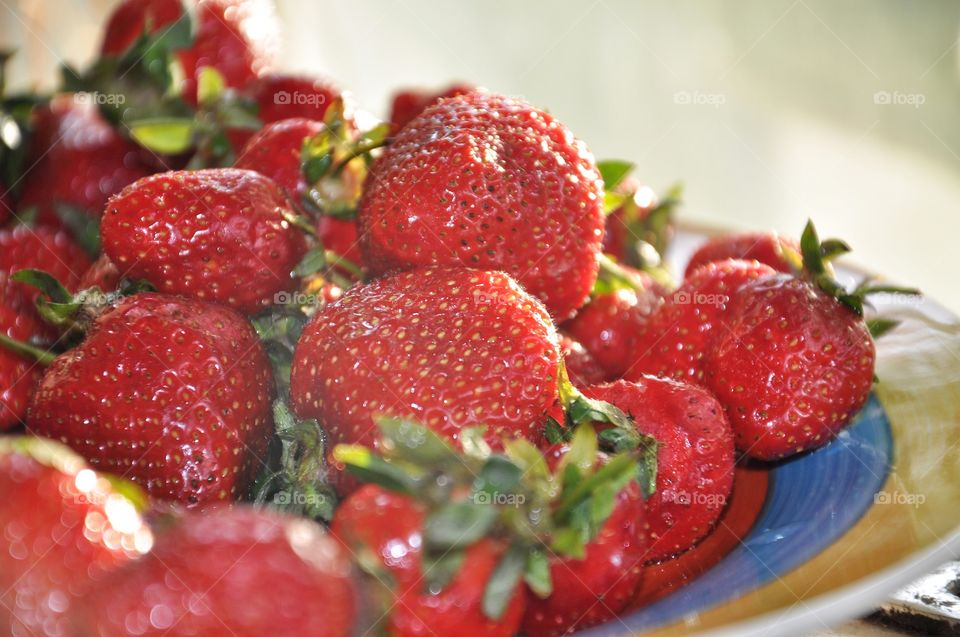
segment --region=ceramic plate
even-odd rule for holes
[[[830,445],[779,464],[738,468],[733,498],[714,535],[688,555],[652,569],[644,588],[642,608],[624,614],[620,619],[577,634],[595,636],[708,634],[712,636],[795,635],[822,630],[869,611],[894,591],[960,553],[960,319],[929,298],[879,296],[873,299],[878,312],[903,322],[878,341],[877,387],[857,419]],[[709,232],[688,228],[679,234],[670,259],[679,267]],[[863,278],[863,272],[844,265],[837,272],[847,284]]]

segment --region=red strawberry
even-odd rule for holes
[[[195,17],[193,45],[179,51],[177,57],[183,69],[184,77],[183,97],[193,104],[196,100],[196,81],[200,68],[211,65],[220,72],[228,86],[240,87],[252,80],[270,65],[275,52],[275,44],[270,37],[276,29],[276,20],[268,4],[249,0],[192,0]],[[184,18],[184,8],[181,0],[124,0],[115,8],[108,21],[101,46],[101,55],[120,55],[129,49],[144,32],[157,33],[170,28],[173,23]]]
[[[91,325],[83,343],[56,358],[46,370],[30,405],[27,421],[30,430],[63,441],[83,455],[94,467],[130,477],[154,496],[195,506],[242,496],[264,455],[270,426],[271,375],[266,355],[251,326],[242,316],[223,306],[148,292],[124,298],[117,305],[102,312]]]
[[[0,622],[11,635],[71,635],[68,616],[81,605],[79,598],[89,590],[97,587],[107,572],[148,551],[152,543],[152,536],[133,503],[117,492],[111,484],[86,467],[82,460],[67,449],[51,441],[25,437],[0,437],[0,528],[5,529],[0,535]]]
[[[738,289],[747,282],[774,273],[772,268],[754,261],[730,260],[706,264],[691,274],[676,292],[669,296],[663,306],[648,319],[642,332],[636,336],[635,346],[631,353],[632,364],[623,376],[629,380],[637,380],[647,373],[702,384],[703,379],[702,360],[715,333],[726,330],[728,305],[738,294]]]
[[[505,271],[545,304],[555,319],[564,320],[586,301],[595,281],[603,227],[603,185],[591,154],[569,131],[550,115],[520,101],[493,94],[476,92],[439,101],[408,124],[374,165],[358,210],[365,264],[375,274],[434,263]]]
[[[755,260],[767,265],[775,270],[786,273],[794,273],[790,262],[784,255],[784,250],[789,250],[799,255],[800,248],[796,241],[772,233],[746,233],[720,236],[710,239],[695,252],[686,266],[686,277],[699,267],[707,263],[731,259]]]
[[[207,637],[288,637],[306,635],[321,637],[350,637],[357,619],[358,602],[351,578],[351,564],[336,542],[315,523],[248,507],[239,507],[186,515],[158,537],[154,550],[140,561],[114,574],[87,596],[75,619],[81,634],[102,637],[200,635]]]
[[[245,312],[254,313],[270,304],[277,293],[294,289],[296,282],[291,273],[308,248],[301,230],[290,225],[284,216],[292,214],[288,200],[273,181],[253,171],[228,168],[170,172],[151,176],[129,186],[109,202],[102,224],[103,249],[110,259],[131,278],[146,279],[160,291],[224,303]]]
[[[304,208],[303,197],[309,188],[302,167],[302,150],[306,139],[316,136],[324,130],[324,124],[319,121],[297,118],[282,120],[268,125],[254,135],[241,152],[235,167],[253,170],[274,180],[284,191],[292,202],[300,209]],[[317,234],[324,247],[357,264],[361,263],[356,221],[340,219],[320,214],[316,224]]]
[[[830,440],[861,409],[867,398],[873,381],[875,346],[863,319],[840,302],[808,282],[785,275],[770,275],[742,285],[728,314],[728,325],[705,355],[706,382],[726,408],[734,428],[738,449],[752,457],[767,460],[774,460],[819,446]]]
[[[536,438],[545,413],[556,396],[556,373],[559,353],[556,332],[544,308],[505,274],[458,268],[431,267],[408,271],[348,290],[340,300],[319,310],[304,330],[296,349],[291,376],[291,398],[300,417],[315,418],[325,425],[332,442],[373,443],[376,433],[372,417],[380,413],[412,417],[455,441],[463,428],[484,423],[492,440],[502,436]]]
[[[532,637],[547,637],[567,634],[614,618],[633,600],[642,579],[644,562],[647,558],[647,540],[644,528],[644,503],[639,486],[635,481],[618,493],[612,512],[595,537],[588,542],[582,559],[552,555],[548,561],[553,590],[551,595],[544,600],[530,594],[523,620],[523,634]],[[569,451],[566,444],[549,449],[547,458],[553,466]]]
[[[475,90],[473,86],[463,83],[454,83],[442,91],[436,92],[430,90],[412,89],[401,90],[394,95],[389,119],[393,133],[397,132],[429,106],[433,105],[441,99],[467,94]]]
[[[253,99],[258,104],[258,117],[265,124],[293,118],[304,118],[323,122],[328,108],[338,99],[342,97],[342,91],[330,82],[321,79],[298,75],[282,74],[266,74],[247,84],[242,90],[243,94]]]
[[[722,406],[711,393],[700,387],[666,379],[642,377],[635,382],[621,381],[582,389],[587,397],[609,402],[631,416],[638,431],[653,437],[660,443],[657,460],[657,490],[646,502],[646,520],[650,536],[650,547],[646,557],[647,561],[660,561],[687,550],[710,531],[721,513],[731,492],[734,467],[733,435]]]
[[[28,401],[42,369],[33,359],[17,353],[0,344],[0,431],[11,428],[23,420],[26,414]],[[0,304],[0,335],[21,342],[27,342],[36,335],[43,332],[43,326],[38,323],[31,313],[17,311]]]
[[[571,382],[577,387],[601,383],[608,379],[605,371],[588,351],[584,348],[582,344],[565,334],[561,333],[560,338],[561,354],[566,366]]]
[[[82,275],[77,285],[77,289],[83,290],[91,288],[98,288],[104,292],[108,292],[116,290],[120,283],[122,276],[119,270],[106,254],[101,254],[98,258]]]
[[[61,281],[70,291],[76,291],[81,276],[91,264],[85,252],[70,237],[66,232],[43,226],[35,228],[19,225],[11,229],[0,230],[0,300],[2,304],[15,309],[31,308],[39,293],[36,289],[21,283],[10,281],[10,275],[21,269],[42,269]]]
[[[604,370],[608,378],[619,378],[629,370],[643,330],[651,315],[663,303],[662,290],[647,277],[645,285],[640,290],[623,289],[595,295],[587,305],[580,309],[575,317],[564,324],[563,328],[582,343]]]
[[[512,637],[519,629],[524,607],[522,589],[518,587],[501,618],[495,621],[484,614],[482,606],[483,592],[505,547],[492,539],[481,539],[465,550],[463,561],[452,580],[437,594],[432,594],[424,581],[423,546],[424,507],[412,498],[386,491],[374,485],[366,485],[347,498],[337,510],[332,523],[332,532],[355,555],[363,555],[376,562],[376,567],[384,570],[393,582],[386,624],[390,634],[396,637],[426,637],[457,634],[463,637]]]
[[[40,221],[55,221],[57,205],[62,204],[78,209],[98,219],[109,197],[127,185],[151,172],[141,161],[139,147],[123,137],[101,117],[94,102],[80,100],[74,94],[58,95],[47,105],[36,110],[34,116],[35,135],[31,147],[32,159],[23,179],[17,209],[22,212],[35,207]]]

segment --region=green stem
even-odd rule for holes
[[[6,335],[0,334],[0,345],[13,352],[34,360],[43,365],[49,365],[56,357],[56,355],[44,349],[10,338]]]
[[[352,151],[347,154],[335,167],[332,172],[332,177],[339,177],[347,165],[352,161],[378,148],[386,146],[389,142],[387,137],[380,140],[357,144]]]
[[[341,267],[349,272],[359,280],[363,280],[364,274],[359,265],[331,250],[325,250],[325,258],[328,265]]]

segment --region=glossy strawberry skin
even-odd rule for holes
[[[90,261],[85,252],[70,237],[66,232],[43,226],[32,228],[22,225],[0,231],[0,300],[2,304],[15,309],[31,312],[35,300],[39,294],[38,290],[25,284],[11,281],[10,276],[20,269],[41,269],[55,277],[71,291],[76,291],[81,276],[90,265]]]
[[[291,377],[291,395],[297,414],[324,422],[332,443],[375,444],[377,431],[372,418],[381,413],[411,417],[454,441],[462,427],[484,424],[489,438],[512,437],[539,438],[543,416],[556,397],[556,373],[559,353],[556,332],[544,308],[505,274],[468,269],[431,267],[408,271],[348,290],[340,300],[321,309],[306,327],[296,349]]]
[[[190,103],[196,103],[196,80],[199,70],[205,66],[212,66],[220,72],[228,86],[241,87],[269,67],[273,57],[275,43],[271,42],[268,34],[275,29],[275,17],[264,13],[263,4],[244,0],[192,0],[195,17],[195,31],[193,44],[189,48],[178,51],[177,57],[184,72],[183,97]],[[124,0],[113,12],[107,22],[101,47],[101,55],[117,55],[126,51],[148,27],[153,34],[168,28],[183,15],[183,4],[178,0]]]
[[[36,361],[10,351],[0,345],[0,431],[13,427],[24,419],[30,395],[43,369]],[[16,341],[27,342],[43,330],[30,313],[17,311],[0,304],[0,333]]]
[[[103,580],[108,573],[149,550],[152,540],[151,533],[129,502],[114,493],[108,483],[88,469],[79,457],[51,442],[35,439],[4,437],[0,442],[0,531],[0,622],[12,635],[69,635],[69,615],[81,605],[80,597]],[[22,444],[34,448],[29,453],[15,447]],[[38,446],[49,452],[35,455]]]
[[[716,333],[724,331],[728,321],[726,317],[730,303],[738,296],[740,287],[749,281],[774,273],[772,268],[754,261],[728,260],[708,264],[696,270],[684,282],[647,321],[643,329],[637,336],[630,366],[624,376],[628,380],[636,380],[647,374],[676,379],[699,384],[703,383],[702,361]]]
[[[651,284],[640,290],[623,289],[612,292],[595,295],[587,305],[580,309],[575,317],[564,324],[563,328],[583,344],[611,379],[621,377],[630,369],[642,332],[650,317],[664,301]]]
[[[584,560],[551,556],[549,561],[553,592],[545,601],[530,593],[523,621],[523,634],[532,637],[549,637],[566,634],[612,619],[632,601],[642,580],[648,542],[644,528],[644,508],[639,486],[634,482],[618,494],[615,508],[596,537],[587,543]]]
[[[87,459],[93,467],[127,477],[141,485],[154,497],[196,507],[242,496],[265,454],[270,425],[271,374],[265,352],[250,324],[240,315],[224,306],[153,293],[128,296],[96,318],[81,345],[57,357],[47,368],[30,404],[27,420],[30,430],[66,443]]]
[[[567,372],[572,384],[577,387],[601,383],[609,379],[606,372],[595,359],[590,352],[585,349],[583,345],[568,335],[561,333],[560,338],[561,354],[565,364]]]
[[[467,94],[473,91],[474,87],[464,83],[455,83],[441,91],[437,92],[428,90],[408,89],[397,92],[393,97],[389,121],[394,134],[401,129],[424,110],[441,99]]]
[[[783,274],[759,279],[744,286],[730,312],[729,330],[719,337],[705,359],[706,382],[726,408],[735,432],[737,448],[753,458],[773,460],[817,447],[831,440],[865,404],[872,384],[876,354],[874,344],[863,320],[837,301],[804,281]]]
[[[732,259],[755,260],[783,273],[794,273],[790,263],[784,256],[784,249],[791,250],[799,254],[799,245],[793,240],[774,233],[741,233],[743,234],[723,235],[710,239],[693,254],[686,267],[686,277],[698,268],[708,263]]]
[[[409,123],[374,165],[358,212],[365,265],[375,274],[433,263],[504,271],[513,276],[525,289],[543,302],[556,320],[564,320],[586,301],[595,281],[603,229],[603,186],[591,154],[560,122],[526,103],[492,94],[476,92],[440,101]]]
[[[524,597],[520,586],[500,620],[493,621],[482,613],[483,591],[504,548],[498,542],[484,538],[466,549],[464,561],[453,580],[438,594],[430,594],[425,588],[422,564],[424,510],[418,503],[404,496],[388,492],[374,485],[366,485],[345,500],[335,514],[331,529],[333,534],[355,554],[366,551],[391,575],[394,587],[387,602],[389,606],[388,629],[393,637],[431,637],[435,635],[459,635],[463,637],[513,637],[518,631],[524,610]]]
[[[102,224],[103,250],[113,262],[131,278],[148,280],[160,291],[223,303],[244,312],[255,313],[272,303],[277,293],[293,289],[296,284],[292,271],[308,249],[302,231],[290,225],[282,216],[291,212],[289,203],[280,188],[269,179],[253,171],[227,168],[161,173],[136,182],[110,200]]]
[[[335,540],[314,523],[240,505],[235,508],[188,514],[158,536],[154,550],[139,562],[112,575],[84,600],[84,605],[75,620],[80,636],[123,637],[133,634],[149,637],[169,635],[202,635],[210,637],[287,637],[306,635],[321,637],[347,637],[352,635],[358,606],[349,559]]]
[[[633,418],[638,431],[654,437],[659,442],[658,459],[657,490],[646,502],[646,522],[650,538],[650,548],[645,559],[652,562],[670,558],[689,549],[712,529],[723,510],[731,493],[734,469],[734,450],[733,433],[720,402],[707,390],[687,383],[651,377],[641,377],[634,382],[622,381],[582,389],[585,395],[612,403]]]
[[[151,171],[141,160],[140,151],[136,145],[123,137],[100,115],[94,102],[80,100],[70,93],[55,97],[49,104],[36,110],[32,122],[36,130],[31,147],[32,160],[22,182],[18,205],[20,213],[35,208],[39,221],[57,223],[56,206],[61,203],[77,208],[95,218],[99,218],[109,197],[136,180],[149,175]]]

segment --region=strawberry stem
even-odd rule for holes
[[[13,339],[3,334],[0,334],[0,345],[10,351],[35,361],[45,366],[50,364],[56,357],[56,355],[46,350],[24,342]]]

